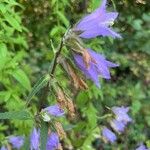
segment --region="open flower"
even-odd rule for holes
[[[112,110],[116,116],[116,119],[119,121],[121,121],[125,123],[125,124],[132,121],[132,120],[127,113],[129,110],[129,108],[127,107],[121,106],[123,107],[113,107]]]
[[[48,137],[47,140],[46,150],[54,150],[58,149],[59,145],[59,138],[57,133],[52,132]]]
[[[113,23],[116,18],[117,18],[118,14],[117,12],[107,12],[106,9],[107,0],[103,0],[101,6],[98,8],[92,13],[86,16],[76,25],[75,30],[83,31],[82,32],[79,36],[82,38],[93,38],[99,36],[110,36],[114,38],[121,38],[121,36],[117,33],[113,31],[110,27]]]
[[[106,79],[110,79],[111,78],[109,70],[109,68],[115,67],[119,66],[118,65],[107,60],[105,58],[103,55],[97,53],[90,49],[87,49],[87,50],[91,56],[94,61],[90,61],[89,63],[89,67],[87,69],[87,67],[82,56],[78,54],[74,54],[74,58],[77,65],[80,69],[86,76],[88,78],[92,80],[96,85],[96,86],[100,87],[99,80],[99,76]]]
[[[114,143],[115,142],[117,138],[115,134],[109,129],[105,127],[104,127],[102,131],[102,135],[106,141],[108,141],[112,143]]]
[[[44,109],[43,111],[47,112],[48,114],[56,117],[63,116],[64,115],[64,111],[57,105],[52,105],[54,106],[50,106]]]
[[[30,139],[30,149],[33,150],[39,150],[40,138],[40,130],[35,128],[34,128],[31,134]]]
[[[10,137],[9,138],[9,143],[11,143],[13,147],[13,148],[20,149],[23,145],[24,141],[24,137],[20,136],[12,136]]]
[[[123,132],[125,128],[126,125],[122,122],[114,119],[114,120],[111,121],[110,124],[113,129],[118,132]]]

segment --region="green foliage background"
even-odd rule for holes
[[[112,79],[108,81],[101,80],[102,89],[97,89],[89,80],[89,90],[76,93],[70,93],[67,89],[71,87],[69,78],[67,78],[60,67],[57,68],[56,74],[58,81],[60,81],[66,91],[73,96],[78,112],[76,120],[69,122],[64,118],[61,120],[67,133],[68,137],[63,143],[64,148],[72,147],[75,149],[87,150],[98,149],[115,150],[134,149],[139,143],[144,142],[150,147],[150,66],[150,30],[149,26],[150,22],[150,4],[147,0],[145,4],[138,3],[134,0],[109,0],[108,9],[118,11],[119,15],[118,19],[114,26],[115,29],[122,34],[123,40],[114,40],[110,38],[103,38],[99,37],[93,40],[85,41],[91,48],[106,55],[108,59],[121,64],[119,68],[112,70]],[[100,0],[35,0],[0,0],[0,112],[11,111],[18,111],[24,108],[26,102],[26,98],[35,82],[46,73],[51,61],[53,57],[52,46],[57,47],[59,41],[69,25],[73,25],[87,13],[92,11],[99,6]],[[109,107],[115,106],[119,106],[123,105],[130,106],[130,114],[134,121],[128,126],[124,134],[118,136],[118,140],[116,144],[112,145],[104,143],[100,137],[100,130],[103,125],[108,125],[109,119],[105,114],[110,114]],[[19,135],[24,135],[28,136],[34,124],[33,120],[10,120],[2,120],[0,123],[0,138],[1,144],[5,142],[5,137],[12,134]],[[32,117],[36,113],[38,101],[41,97],[40,91],[32,101],[29,108]],[[55,101],[54,95],[49,94],[49,104],[53,104]]]

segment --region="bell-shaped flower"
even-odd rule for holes
[[[95,11],[90,14],[86,16],[76,25],[75,30],[76,31],[82,31],[82,32],[79,36],[82,38],[94,38],[98,36],[110,36],[114,38],[121,38],[121,36],[117,33],[112,30],[110,26],[113,24],[115,19],[117,18],[118,14],[117,12],[107,12],[106,9],[107,0],[102,0],[102,3],[100,7],[95,10]]]
[[[143,144],[142,144],[137,148],[135,149],[137,150],[150,150],[150,149],[147,149],[145,145]]]
[[[46,150],[54,150],[58,149],[59,145],[59,138],[57,133],[52,132],[48,137],[47,140]]]
[[[87,49],[87,50],[91,56],[94,61],[90,61],[89,63],[89,67],[87,67],[82,56],[78,54],[74,54],[74,57],[76,64],[79,68],[85,75],[88,79],[90,79],[94,82],[97,87],[100,87],[99,78],[99,76],[106,79],[110,79],[111,78],[109,70],[109,68],[117,67],[118,65],[107,60],[106,60],[104,56],[98,53],[97,53],[90,49]]]
[[[116,135],[109,129],[106,127],[104,127],[102,131],[102,135],[105,140],[109,142],[114,143],[117,139]]]
[[[127,113],[129,111],[129,107],[125,107],[123,106],[121,107],[113,107],[112,110],[116,116],[116,119],[119,121],[121,121],[125,123],[125,124],[132,121],[132,120]]]
[[[44,111],[48,113],[48,114],[56,117],[63,116],[64,115],[64,111],[58,106],[60,105],[52,105],[54,106],[50,106],[42,110]]]
[[[33,128],[33,130],[30,136],[30,150],[39,150],[40,138],[40,130],[35,128]]]
[[[9,137],[9,144],[10,142],[13,147],[14,148],[19,149],[23,146],[24,142],[24,137],[20,136],[13,136]]]
[[[126,124],[125,126],[125,123],[122,122],[114,119],[114,120],[111,121],[110,124],[113,129],[118,132],[123,132],[125,128]]]
[[[2,146],[0,150],[9,150],[4,146]]]

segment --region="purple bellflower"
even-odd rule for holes
[[[35,128],[34,128],[31,134],[30,139],[30,150],[39,150],[40,138],[40,130]]]
[[[4,146],[2,146],[0,150],[6,150],[8,149]]]
[[[116,120],[123,122],[126,124],[129,122],[133,121],[132,120],[127,113],[129,111],[129,107],[125,107],[124,106],[120,107],[113,107],[112,110],[116,116]]]
[[[54,150],[58,149],[59,143],[59,138],[57,133],[52,132],[48,137],[47,140],[46,150]]]
[[[126,125],[122,122],[114,119],[114,120],[111,121],[110,124],[113,129],[118,132],[123,132],[125,128]]]
[[[115,142],[117,138],[115,134],[109,129],[105,127],[104,127],[102,131],[102,136],[108,141],[112,143],[114,143]]]
[[[105,58],[103,55],[97,53],[90,49],[87,49],[92,58],[96,61],[94,62],[91,61],[89,64],[89,65],[88,69],[87,66],[86,66],[82,56],[77,54],[74,55],[74,58],[77,65],[80,69],[85,75],[85,76],[93,81],[97,87],[100,87],[99,78],[99,76],[106,79],[110,79],[111,78],[109,70],[109,68],[115,67],[119,66],[118,65],[107,60]]]
[[[143,144],[142,144],[137,148],[135,149],[138,150],[150,150],[148,149],[147,149],[145,145]]]
[[[64,115],[64,111],[57,105],[52,105],[54,106],[50,106],[44,109],[44,111],[45,111],[50,115],[57,117],[62,116]]]
[[[81,38],[94,38],[98,36],[110,36],[114,38],[121,38],[121,36],[117,33],[113,31],[110,27],[113,23],[116,18],[117,18],[118,14],[117,12],[107,12],[106,9],[107,0],[103,0],[101,6],[98,8],[92,13],[84,17],[76,26],[75,30],[83,31],[82,32],[80,35]]]
[[[24,137],[20,136],[11,136],[9,139],[9,143],[11,143],[13,147],[14,148],[19,149],[23,146],[24,142]]]

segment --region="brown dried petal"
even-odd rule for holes
[[[96,64],[96,60],[91,56],[87,50],[88,49],[83,49],[83,54],[82,52],[84,62],[87,68],[89,68],[90,64],[90,62],[92,62]]]
[[[77,75],[73,69],[74,68],[70,68],[72,67],[68,64],[68,67],[69,73],[73,81],[73,83],[76,89],[80,88],[81,89],[87,89],[88,87],[86,83],[79,77]]]
[[[64,92],[59,88],[56,90],[58,90],[57,93],[57,101],[60,107],[63,108],[66,106],[66,100]]]
[[[66,134],[60,122],[55,122],[55,127],[58,134],[60,138],[65,138],[66,136]]]
[[[71,101],[68,97],[67,100],[67,104],[66,108],[68,109],[68,113],[71,118],[74,118],[75,116],[75,108],[73,103],[72,100]]]

